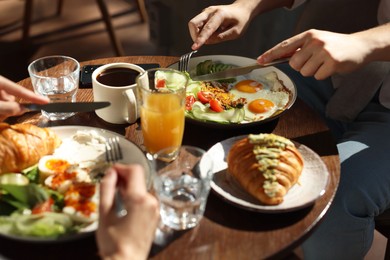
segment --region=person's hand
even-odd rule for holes
[[[0,121],[2,121],[9,116],[13,116],[20,115],[27,111],[27,110],[22,107],[19,103],[15,101],[16,97],[23,98],[27,100],[35,103],[44,104],[49,102],[49,99],[46,97],[40,96],[29,90],[21,86],[2,76],[0,76]]]
[[[366,38],[359,34],[343,34],[317,30],[312,29],[304,32],[284,41],[262,54],[257,59],[260,64],[267,63],[279,58],[291,56],[289,63],[292,68],[298,71],[304,76],[314,76],[317,80],[322,80],[336,73],[347,73],[357,69],[367,62],[367,58],[370,54],[370,49],[366,42]]]
[[[97,242],[100,254],[103,259],[146,259],[153,241],[159,218],[158,203],[156,198],[147,191],[145,181],[143,168],[139,165],[126,165],[116,164],[112,168],[108,169],[105,176],[102,180],[100,186],[99,226],[97,232]],[[119,218],[116,214],[115,205],[114,201],[115,193],[118,188],[122,197],[125,209],[127,210],[127,215]]]
[[[251,12],[243,4],[232,3],[234,4],[227,5],[211,6],[206,8],[199,14],[189,21],[188,25],[191,37],[194,42],[192,46],[192,50],[197,50],[204,44],[213,44],[238,38],[246,29],[249,23],[251,16]]]

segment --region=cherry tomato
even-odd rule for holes
[[[192,110],[192,106],[195,102],[196,100],[194,96],[192,95],[190,95],[186,97],[186,103],[185,108],[186,110],[190,111]]]
[[[48,200],[37,205],[32,209],[32,214],[39,214],[45,212],[50,212],[52,211],[52,207],[54,203],[54,200],[51,198],[48,199]]]
[[[165,79],[161,79],[159,80],[158,80],[156,84],[156,88],[164,88],[166,84]]]
[[[213,99],[209,101],[210,107],[213,111],[217,112],[221,112],[225,110],[223,108],[217,100]]]
[[[197,96],[200,102],[204,104],[209,103],[210,99],[211,94],[210,96],[210,94],[203,91],[199,91],[197,94]]]

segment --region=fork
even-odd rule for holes
[[[119,143],[119,139],[118,137],[114,137],[112,138],[108,138],[108,139],[105,145],[105,158],[106,162],[111,164],[123,159],[123,155],[122,150]],[[127,210],[125,208],[123,204],[123,200],[119,192],[119,190],[116,190],[115,195],[115,201],[116,213],[118,217],[122,217],[126,215],[127,214]]]
[[[180,71],[184,72],[188,70],[188,66],[191,56],[197,52],[197,50],[195,50],[181,56],[179,61],[178,66],[179,71]]]
[[[115,136],[117,137],[108,138],[108,139],[105,145],[105,156],[106,162],[111,163],[113,163],[123,159],[122,149],[121,148],[119,144],[119,137]]]

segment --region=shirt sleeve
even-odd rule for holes
[[[381,0],[379,4],[377,17],[379,25],[380,24],[384,24],[390,22],[390,0]]]
[[[285,9],[292,10],[299,6],[305,2],[307,1],[305,0],[294,0],[293,5],[289,8],[287,8]]]

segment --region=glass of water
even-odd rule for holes
[[[50,100],[50,102],[76,102],[76,95],[79,84],[79,80],[80,66],[78,61],[70,57],[64,56],[48,56],[37,59],[28,66],[28,70],[32,83],[35,92],[43,96],[47,96]],[[75,114],[76,113],[49,113],[45,111],[41,111],[44,116],[50,120],[63,120]]]
[[[173,148],[166,148],[154,154],[152,160],[152,164],[155,172],[154,181],[154,190],[160,202],[160,210],[161,220],[163,224],[175,230],[183,230],[195,227],[203,217],[210,188],[210,183],[212,176],[212,159],[205,151],[199,148],[191,146],[183,146],[176,152],[176,157],[166,156]]]

